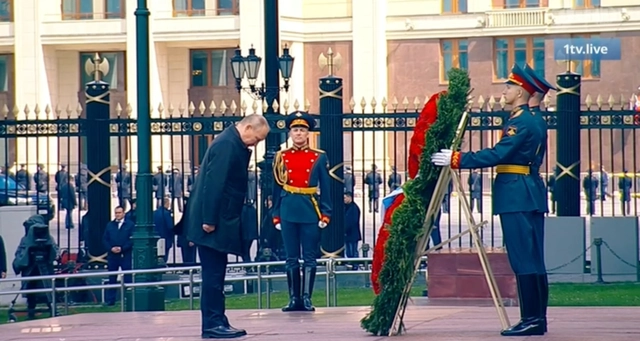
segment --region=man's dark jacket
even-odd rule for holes
[[[209,146],[204,157],[190,197],[188,240],[199,246],[209,247],[218,251],[240,256],[242,252],[242,245],[241,216],[244,202],[247,191],[248,175],[248,167],[251,155],[251,150],[247,148],[241,139],[238,131],[234,125],[223,131]],[[215,225],[215,231],[207,234],[202,228],[202,224]]]
[[[360,209],[354,201],[350,203],[345,205],[345,218],[344,222],[345,226],[345,242],[357,242],[361,240],[360,221],[361,214]]]
[[[7,273],[7,261],[6,252],[4,244],[4,242],[1,236],[0,237],[0,273]]]
[[[116,254],[111,253],[111,248],[118,246],[122,249],[120,255],[127,257],[132,253],[133,242],[131,238],[133,234],[135,226],[132,222],[124,219],[119,230],[118,224],[114,219],[107,224],[103,237],[103,242],[104,246],[108,252],[108,257],[115,256]]]

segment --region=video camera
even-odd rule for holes
[[[23,276],[29,276],[36,268],[39,275],[45,275],[53,273],[53,268],[57,255],[57,248],[55,243],[49,232],[49,226],[45,224],[33,224],[19,246],[19,250],[23,252],[17,252],[15,263],[16,269],[22,272]]]

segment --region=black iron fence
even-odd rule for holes
[[[0,204],[4,206],[30,205],[40,213],[50,215],[52,233],[62,248],[70,253],[84,248],[100,250],[101,227],[89,226],[104,224],[113,216],[113,209],[120,204],[126,211],[135,210],[135,199],[140,197],[135,185],[137,164],[136,113],[125,103],[96,102],[95,98],[83,108],[4,108],[5,121],[0,121],[0,152],[3,156],[0,184]],[[407,156],[412,131],[426,98],[362,101],[356,105],[354,99],[347,103],[338,97],[328,108],[321,91],[319,122],[321,134],[313,134],[311,145],[336,153],[335,149],[344,151],[333,162],[335,178],[342,181],[347,173],[352,173],[354,198],[361,211],[359,228],[362,236],[359,246],[374,244],[377,231],[381,224],[382,198],[407,180]],[[544,115],[549,125],[548,153],[541,172],[549,188],[550,214],[554,216],[557,196],[554,192],[554,180],[570,173],[580,184],[580,214],[606,216],[638,215],[640,196],[640,163],[637,158],[640,139],[640,116],[623,97],[592,101],[589,95],[579,111],[579,167],[557,164],[558,153],[568,141],[557,133],[559,119],[565,112],[559,111],[554,101],[546,99]],[[249,113],[259,112],[261,106],[222,102],[218,103],[190,103],[186,105],[157,105],[152,114],[152,158],[156,171],[153,188],[154,208],[166,206],[154,214],[158,235],[165,238],[165,248],[158,248],[168,263],[182,263],[189,254],[183,252],[189,243],[169,231],[181,218],[202,156],[215,136]],[[245,260],[262,258],[258,245],[272,242],[263,240],[269,225],[266,211],[270,174],[263,174],[265,146],[261,145],[254,151],[247,199],[245,233],[254,243],[247,245]],[[479,97],[473,102],[471,118],[463,143],[463,151],[491,147],[500,139],[502,126],[508,114],[503,99]],[[463,182],[468,185],[466,192],[478,217],[491,223],[482,232],[485,242],[492,246],[502,246],[502,239],[499,221],[491,213],[491,184],[495,174],[493,169],[480,169],[472,178],[469,171],[461,171]],[[444,239],[467,229],[468,225],[459,207],[457,193],[450,193],[443,202],[440,230]],[[286,134],[282,114],[268,117],[273,134]],[[284,114],[309,107],[284,102],[276,111]],[[332,231],[330,244],[342,243],[343,229]],[[91,195],[92,189],[109,187],[108,197]],[[461,239],[449,247],[469,246],[470,239]],[[342,251],[335,245],[326,254]],[[99,260],[99,254],[89,252],[92,259]],[[345,208],[336,203],[336,213]],[[349,107],[351,112],[343,113],[342,107]],[[366,246],[361,254],[368,257]],[[341,198],[342,190],[333,199]],[[93,113],[102,110],[102,116]]]

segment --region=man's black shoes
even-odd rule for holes
[[[219,326],[217,327],[203,330],[201,337],[204,339],[227,339],[238,338],[247,335],[246,331],[241,329],[237,329],[230,326]]]

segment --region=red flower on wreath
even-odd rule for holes
[[[446,90],[432,95],[423,108],[416,122],[410,144],[408,160],[408,174],[411,179],[415,178],[418,173],[423,149],[426,142],[426,136],[430,126],[436,121],[437,115],[437,100]],[[393,200],[390,206],[386,208],[382,226],[380,228],[374,249],[371,279],[374,292],[377,296],[382,289],[382,285],[378,281],[380,272],[384,263],[386,243],[390,235],[389,229],[392,224],[392,218],[396,208],[400,206],[404,198],[404,194],[400,192]]]

